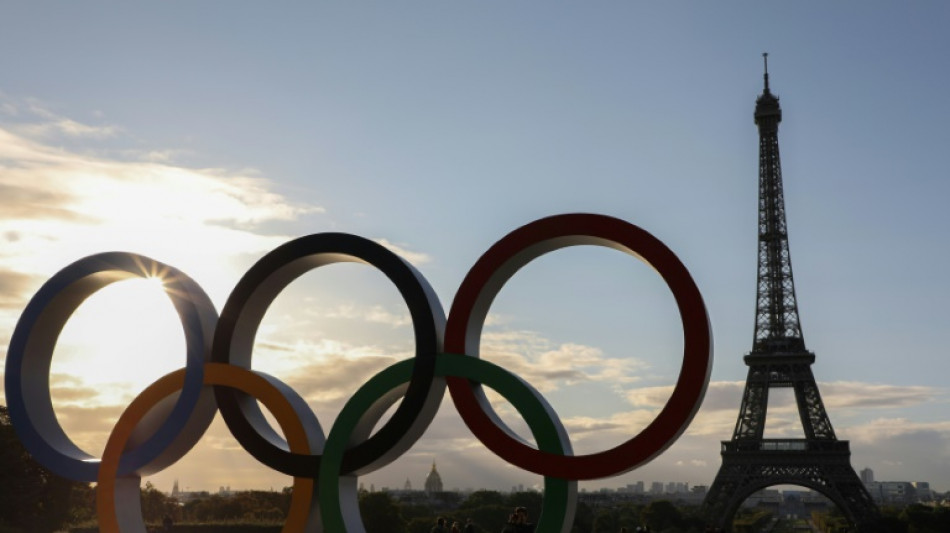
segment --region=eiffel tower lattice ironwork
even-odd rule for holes
[[[872,531],[879,511],[851,465],[849,442],[837,439],[822,400],[811,368],[816,356],[806,349],[798,313],[790,259],[777,135],[781,114],[778,98],[770,92],[766,53],[765,58],[764,91],[757,99],[754,117],[760,136],[759,174],[758,258],[756,317],[752,351],[743,359],[749,368],[741,405],[732,440],[722,442],[722,464],[703,504],[706,517],[728,532],[735,513],[743,501],[758,490],[774,485],[791,484],[811,488],[830,498],[860,531]],[[764,439],[764,432],[769,394],[771,388],[793,388],[805,439]]]

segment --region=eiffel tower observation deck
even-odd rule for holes
[[[764,89],[756,101],[754,118],[759,134],[758,260],[755,320],[752,351],[743,358],[749,370],[735,429],[731,440],[721,442],[722,464],[703,504],[705,514],[712,523],[726,531],[730,530],[733,517],[742,502],[756,491],[775,485],[800,485],[820,492],[834,502],[859,532],[876,531],[877,509],[850,463],[849,442],[838,440],[826,411],[811,368],[816,356],[806,349],[796,299],[789,246],[778,139],[778,126],[783,116],[778,97],[770,91],[767,54],[763,54],[765,60]],[[793,388],[804,437],[799,439],[765,439],[764,434],[769,394],[771,388]]]

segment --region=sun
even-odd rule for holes
[[[69,436],[81,445],[92,440],[94,449],[104,444],[107,435],[89,435],[92,428],[111,427],[110,420],[117,417],[122,408],[149,384],[165,374],[185,365],[185,339],[176,310],[167,295],[160,277],[150,276],[115,282],[96,292],[82,303],[65,325],[54,350],[50,371],[51,395],[58,418]]]

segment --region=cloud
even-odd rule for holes
[[[412,251],[404,247],[404,245],[397,245],[384,238],[373,239],[378,243],[392,251],[407,261],[415,266],[427,263],[431,261],[431,256],[425,253]]]
[[[38,137],[47,138],[59,136],[100,139],[111,137],[119,133],[119,129],[114,126],[96,126],[84,124],[70,119],[60,117],[51,116],[51,120],[44,123],[23,125],[18,129],[22,133],[32,137]]]
[[[289,236],[265,233],[266,223],[295,220],[306,215],[324,212],[321,207],[293,202],[275,190],[274,184],[254,171],[235,171],[218,168],[194,169],[162,162],[161,157],[129,160],[93,156],[50,145],[26,135],[54,129],[87,139],[100,139],[106,132],[102,128],[82,127],[72,122],[49,122],[59,117],[36,106],[19,106],[19,111],[43,118],[33,128],[0,126],[0,234],[5,240],[0,252],[0,273],[30,273],[30,279],[7,274],[5,283],[17,283],[18,293],[5,292],[0,307],[13,308],[24,293],[38,289],[37,282],[77,259],[98,252],[118,250],[136,252],[174,265],[197,279],[206,278],[219,296],[230,288],[230,281],[221,271],[246,262],[246,257],[260,255],[289,240]]]
[[[553,343],[536,332],[524,330],[490,330],[483,332],[480,350],[483,357],[503,367],[527,381],[543,392],[557,390],[563,386],[586,382],[602,382],[605,386],[617,389],[624,385],[638,381],[637,371],[645,367],[645,363],[634,358],[607,358],[599,348],[575,343]]]
[[[62,207],[67,205],[74,199],[60,191],[45,190],[30,186],[24,186],[13,183],[0,182],[0,206],[4,219],[14,218],[32,220],[55,219],[79,222],[92,220],[81,216]],[[7,234],[17,235],[14,231]]]
[[[114,125],[94,125],[83,123],[56,113],[46,105],[35,98],[16,99],[0,92],[0,112],[10,117],[15,117],[18,121],[10,126],[18,133],[32,138],[47,140],[66,137],[70,138],[99,140],[115,136],[121,133],[121,129]]]
[[[371,345],[355,345],[332,339],[309,340],[303,339],[292,343],[278,343],[271,341],[255,345],[261,353],[255,364],[255,369],[271,374],[285,382],[304,398],[318,414],[335,413],[357,388],[382,369],[411,356],[409,352],[402,352]],[[274,352],[274,358],[267,352]]]
[[[20,310],[28,297],[29,291],[38,285],[42,281],[41,277],[33,275],[0,268],[0,311],[5,310]]]
[[[50,393],[52,398],[55,398],[57,406],[73,405],[74,406],[88,406],[96,403],[99,396],[99,390],[92,387],[83,385],[81,381],[72,376],[64,376],[60,374],[52,374],[50,377]]]
[[[823,395],[823,401],[827,409],[858,408],[862,409],[885,408],[899,408],[916,406],[934,401],[938,398],[947,396],[945,391],[925,386],[904,386],[881,384],[872,384],[856,382],[837,381],[837,382],[824,382],[819,385]]]
[[[123,129],[112,126],[90,126],[58,115],[35,102],[13,102],[0,93],[0,114],[0,201],[0,279],[0,365],[19,313],[44,280],[79,258],[99,252],[126,251],[146,255],[175,266],[197,280],[213,298],[221,302],[251,258],[261,255],[289,240],[289,236],[268,232],[268,225],[323,212],[321,207],[292,201],[277,191],[273,182],[252,170],[232,170],[221,168],[191,168],[170,163],[169,153],[158,150],[132,158],[129,153],[99,149],[97,142],[122,140]],[[59,343],[51,377],[51,393],[57,413],[77,441],[89,442],[90,434],[109,425],[106,421],[137,391],[120,383],[92,385],[92,381],[70,380],[55,371],[70,355]]]
[[[393,313],[378,305],[367,307],[361,307],[353,305],[341,305],[322,314],[323,317],[328,318],[356,319],[371,323],[377,323],[397,327],[409,326],[412,322],[411,317],[408,313]]]
[[[683,467],[691,468],[700,467],[704,467],[708,466],[707,461],[701,460],[690,460],[688,461],[680,460],[675,462],[676,466]]]
[[[945,439],[950,439],[950,421],[924,422],[912,421],[905,418],[878,418],[868,423],[852,427],[848,431],[850,439],[871,442],[904,437],[917,437],[927,434],[940,434]]]
[[[840,382],[819,382],[819,388],[822,392],[823,403],[828,410],[851,409],[904,408],[932,402],[938,398],[946,396],[946,391],[932,387],[920,386],[905,386],[838,381]],[[712,381],[709,385],[703,407],[703,411],[721,410],[725,409],[737,412],[741,401],[741,395],[745,385],[745,381]],[[642,388],[630,391],[626,397],[633,406],[661,406],[672,393],[673,386]],[[777,406],[770,403],[770,408],[787,409],[797,409],[792,405]],[[782,389],[773,389],[774,392]]]

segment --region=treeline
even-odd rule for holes
[[[445,493],[442,498],[420,502],[400,502],[385,492],[360,492],[359,507],[367,533],[429,533],[439,517],[443,517],[449,525],[457,521],[461,528],[470,518],[478,532],[498,533],[503,530],[509,514],[517,507],[527,507],[531,521],[537,521],[543,503],[541,494],[534,492],[510,493],[482,490],[464,497],[454,493]],[[243,491],[225,495],[211,494],[180,503],[147,483],[142,491],[142,512],[150,531],[159,531],[164,516],[174,519],[176,533],[278,533],[289,509],[291,494],[289,487],[279,491]],[[703,533],[707,529],[697,507],[677,505],[665,500],[656,500],[648,503],[623,503],[608,507],[592,507],[578,503],[572,531],[579,533],[617,533],[623,527],[632,532],[638,527],[649,527],[650,531],[666,533]],[[920,505],[882,509],[881,530],[890,533],[945,533],[950,530],[950,509]],[[74,533],[97,532],[95,517],[95,489],[85,485],[73,486],[64,514],[74,526],[70,531]],[[740,511],[736,518],[734,531],[757,531],[766,520],[768,512],[753,509]],[[841,514],[836,510],[811,516],[822,531],[835,533],[850,530]],[[50,531],[45,527],[6,528],[0,524],[0,533]]]
[[[424,503],[398,501],[386,492],[361,492],[358,499],[361,516],[367,533],[429,533],[439,517],[444,517],[448,526],[457,521],[461,529],[470,518],[477,532],[497,533],[503,530],[509,515],[515,507],[527,507],[531,521],[537,521],[543,502],[541,494],[536,492],[503,493],[481,489],[464,497],[456,493],[445,493]],[[165,515],[173,516],[178,532],[212,532],[197,525],[226,526],[236,533],[241,525],[249,532],[277,533],[289,509],[291,493],[289,487],[279,491],[245,491],[226,495],[210,495],[180,503],[147,484],[142,491],[142,510],[147,523],[157,528]],[[704,533],[707,526],[697,507],[678,505],[663,499],[645,503],[622,503],[609,507],[591,507],[578,502],[572,531],[578,533],[617,533],[623,527],[632,533],[638,527],[649,527],[650,531],[666,533]],[[945,533],[950,531],[950,509],[912,504],[905,508],[882,508],[881,530],[890,533]],[[760,509],[743,509],[737,514],[734,529],[738,531],[756,531],[769,520],[769,513]],[[812,517],[826,532],[848,531],[849,527],[839,511],[835,509]],[[94,507],[85,511],[73,512],[75,516],[89,515]],[[90,488],[89,502],[94,506],[94,491]]]
[[[51,533],[72,526],[74,531],[97,531],[95,513],[95,489],[89,484],[74,482],[58,477],[36,463],[25,450],[13,431],[6,408],[0,405],[0,486],[4,490],[0,502],[0,533]],[[542,505],[542,495],[532,492],[505,494],[493,491],[477,491],[465,497],[455,493],[442,493],[435,503],[401,502],[382,492],[360,493],[359,505],[367,533],[429,533],[437,517],[444,516],[450,524],[472,519],[478,531],[496,533],[502,530],[509,514],[516,507],[527,507],[532,521],[536,521]],[[290,504],[290,488],[279,491],[245,491],[227,495],[210,495],[179,503],[146,483],[141,493],[143,516],[154,531],[166,514],[174,520],[176,533],[196,532],[211,533],[213,524],[217,531],[266,533],[279,531]],[[679,507],[666,500],[591,508],[579,502],[572,531],[579,533],[615,533],[625,526],[629,532],[646,525],[652,531],[668,533],[704,532],[705,526],[695,507]],[[882,509],[881,527],[889,533],[945,533],[950,531],[950,508],[911,505],[906,507]],[[848,526],[839,513],[833,511],[826,517],[816,517],[826,531],[840,531]],[[760,515],[744,518],[753,523],[760,521]]]
[[[530,520],[537,522],[542,506],[542,495],[536,492],[504,493],[482,489],[464,497],[455,493],[444,493],[424,503],[398,501],[386,492],[361,492],[358,497],[361,516],[367,533],[429,533],[439,517],[445,518],[447,526],[457,521],[461,529],[470,519],[477,532],[501,532],[515,507],[527,507]],[[146,483],[142,491],[142,510],[144,519],[151,529],[158,530],[165,515],[174,519],[175,530],[184,533],[190,531],[218,531],[225,526],[234,531],[239,527],[258,527],[261,533],[277,532],[289,509],[291,493],[289,488],[278,492],[254,491],[237,492],[229,495],[208,495],[180,503]],[[572,531],[582,533],[616,533],[622,526],[633,532],[639,526],[649,526],[651,530],[669,533],[702,533],[706,527],[693,508],[681,508],[667,501],[654,501],[646,504],[624,504],[609,508],[593,509],[579,502]],[[74,533],[96,532],[94,520],[70,530]],[[94,505],[94,493],[89,501]]]

